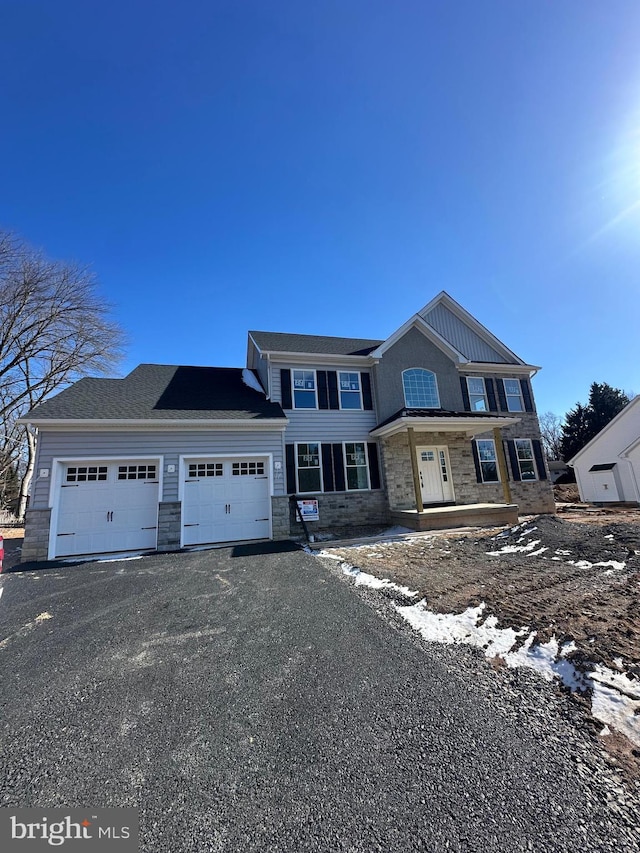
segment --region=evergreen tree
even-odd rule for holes
[[[629,402],[628,396],[619,389],[614,388],[606,383],[594,383],[590,386],[589,400],[586,407],[579,403],[567,413],[562,429],[562,435],[560,445],[561,456],[563,460],[568,461],[574,456],[612,420]]]

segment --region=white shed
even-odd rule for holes
[[[636,397],[579,452],[568,463],[575,471],[581,499],[586,502],[625,502],[640,503],[640,395]]]

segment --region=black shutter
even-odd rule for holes
[[[521,481],[520,471],[514,440],[506,440],[512,471],[512,479],[515,481]]]
[[[327,375],[327,371],[316,371],[317,379],[318,409],[325,410],[329,408],[328,395]]]
[[[476,478],[478,483],[483,483],[482,476],[481,467],[477,448],[477,444],[474,439],[471,443],[474,463],[476,474]]]
[[[367,446],[369,466],[370,484],[371,489],[378,489],[381,487],[377,444],[374,442],[368,442]]]
[[[336,491],[344,491],[346,487],[345,476],[343,452],[343,448],[341,443],[336,443],[332,445],[333,464],[334,472],[334,482]]]
[[[295,458],[295,448],[294,444],[286,444],[285,448],[287,493],[290,494],[295,494],[297,490],[296,485]]]
[[[496,381],[497,392],[498,394],[499,407],[501,411],[508,411],[506,396],[505,392],[504,383],[501,378],[497,378]]]
[[[361,381],[363,405],[364,410],[372,410],[373,406],[370,375],[369,373],[360,373]]]
[[[331,492],[335,491],[335,487],[332,460],[332,448],[331,444],[321,444],[322,458],[322,467],[324,492]]]
[[[529,383],[527,379],[520,379],[520,383],[521,387],[525,410],[527,412],[533,412],[533,405],[531,391]]]
[[[336,410],[340,409],[339,402],[337,376],[336,371],[327,371],[328,387],[329,409]]]
[[[498,411],[493,379],[489,378],[486,378],[485,381],[487,396],[488,407],[489,411],[494,412]]]
[[[460,381],[463,403],[463,407],[465,411],[471,411],[470,401],[468,391],[467,381],[466,377],[461,376]]]
[[[547,478],[546,467],[540,440],[534,439],[532,443],[535,460],[539,478],[541,480],[546,480]]]
[[[283,409],[292,409],[291,378],[291,369],[281,369],[281,397]]]

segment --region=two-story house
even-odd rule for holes
[[[554,512],[554,503],[543,456],[530,379],[539,369],[522,361],[444,291],[384,341],[252,331],[249,336],[246,369],[141,365],[123,379],[84,379],[34,409],[25,419],[39,429],[36,472],[22,558],[28,560],[136,550],[167,549],[244,540],[288,538],[301,532],[291,496],[318,501],[318,518],[312,530],[394,522],[417,528],[514,520],[521,513]]]

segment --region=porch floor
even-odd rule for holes
[[[518,524],[518,506],[514,504],[495,504],[481,503],[477,504],[444,506],[426,508],[420,511],[412,510],[392,510],[391,519],[393,523],[418,531],[437,529],[476,526],[509,525]]]

